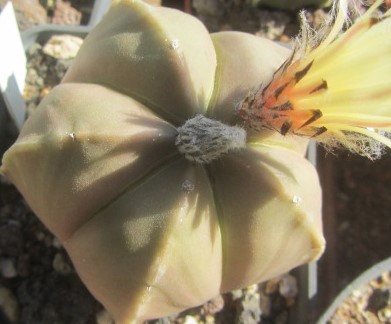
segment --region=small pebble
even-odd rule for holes
[[[14,261],[13,259],[5,258],[0,260],[0,271],[3,277],[9,279],[17,277],[17,273]]]
[[[279,283],[281,279],[281,277],[275,277],[275,278],[268,280],[263,286],[263,291],[268,295],[270,295],[278,291],[279,287]]]
[[[287,275],[284,275],[279,283],[279,292],[283,297],[288,298],[292,298],[297,296],[298,292],[298,288],[297,281],[295,277],[289,274],[285,274]]]
[[[44,53],[55,58],[65,60],[75,58],[83,42],[82,38],[69,35],[55,35],[50,38],[48,42],[44,45],[43,50]]]
[[[103,309],[97,313],[96,316],[96,323],[99,324],[115,324],[115,323],[113,319],[108,311],[104,309]]]
[[[39,0],[12,0],[13,7],[14,7],[19,29],[22,31],[24,31],[36,25],[41,25],[47,23],[47,15],[46,11],[41,4]]]
[[[215,324],[215,317],[211,315],[206,315],[205,318],[205,324]]]
[[[183,324],[198,324],[197,320],[192,316],[191,315],[187,315],[184,320]]]
[[[63,60],[65,59],[59,59],[56,63],[54,69],[59,80],[61,80],[64,76],[67,71],[73,62],[73,59],[69,59]]]
[[[13,323],[17,323],[19,312],[19,308],[17,300],[11,291],[7,288],[0,285],[0,308],[3,312],[7,319],[8,320]]]
[[[72,7],[71,3],[67,1],[60,1],[56,0],[55,2],[55,6],[53,14],[52,21],[53,24],[68,25],[80,25],[82,17],[82,16],[81,12]]]
[[[59,273],[59,274],[66,275],[70,274],[72,272],[72,268],[67,262],[64,255],[61,253],[56,253],[55,257],[54,257],[52,265],[55,271]]]
[[[236,319],[237,324],[258,324],[261,318],[260,297],[258,290],[254,291],[254,286],[257,287],[256,285],[248,287],[245,291],[244,299],[242,299],[240,305],[238,305],[238,316]]]
[[[379,320],[383,323],[391,323],[391,306],[386,308],[385,308],[381,310],[377,313]]]
[[[35,234],[38,241],[43,241],[45,238],[45,233],[44,233],[41,231],[37,231],[36,234]]]
[[[286,27],[290,20],[289,16],[282,12],[274,11],[262,10],[264,11],[259,11],[259,29],[256,33],[256,35],[267,38],[273,40],[279,39],[283,34],[284,36],[284,31]]]
[[[57,249],[61,249],[62,247],[62,245],[58,238],[54,237],[53,236],[52,245],[52,246],[56,248]]]
[[[154,321],[153,324],[171,324],[172,321],[171,321],[169,317],[163,317],[165,318],[160,318]]]
[[[222,296],[220,295],[217,296],[209,301],[203,305],[203,309],[204,309],[206,314],[215,314],[223,309],[224,305],[224,300]]]
[[[237,289],[233,291],[231,291],[232,299],[234,300],[242,298],[243,294],[243,291],[241,289]]]

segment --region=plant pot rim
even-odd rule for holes
[[[95,0],[92,8],[91,15],[89,21],[87,25],[83,25],[71,26],[67,25],[45,24],[32,27],[21,33],[21,36],[24,48],[26,51],[34,43],[37,41],[45,41],[51,36],[55,34],[68,34],[78,36],[84,38],[92,29],[95,25],[99,23],[102,18],[108,10],[111,4],[111,0]]]
[[[23,32],[19,32],[22,42],[25,53],[35,42],[43,43],[47,41],[53,34],[68,34],[84,38],[91,30],[102,18],[108,10],[111,4],[111,0],[94,0],[94,2],[88,24],[83,26],[69,26],[63,25],[45,24],[32,27]],[[4,97],[3,93],[0,93],[0,152],[2,153],[4,143],[6,142],[5,125],[9,123],[8,113],[6,112],[7,108],[12,110],[15,103],[10,102]],[[20,90],[15,87],[12,88],[17,92],[12,94],[12,97],[21,98]]]
[[[362,273],[342,290],[323,314],[315,324],[323,324],[328,322],[328,321],[334,314],[340,305],[351,295],[353,291],[358,289],[369,281],[378,277],[383,273],[391,270],[391,257],[390,257],[376,264]]]

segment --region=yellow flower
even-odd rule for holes
[[[306,21],[303,12],[301,34],[296,41],[295,47],[291,56],[276,72],[268,85],[261,86],[259,90],[248,94],[238,107],[239,114],[249,126],[256,129],[267,128],[276,130],[285,135],[290,134],[313,137],[330,149],[342,146],[353,152],[372,158],[380,157],[384,146],[391,147],[391,141],[387,135],[391,130],[391,9],[382,14],[377,9],[383,4],[383,0],[378,0],[344,32],[341,32],[349,22],[346,0],[334,2],[331,21],[326,21],[323,28],[314,32]],[[328,27],[333,24],[331,30],[327,33]]]

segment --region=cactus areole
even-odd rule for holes
[[[250,90],[270,82],[274,73],[290,54],[288,50],[268,40],[240,32],[222,32],[210,34],[196,18],[176,10],[149,6],[140,1],[117,0],[101,22],[88,36],[61,84],[54,88],[27,121],[17,141],[4,156],[1,171],[15,184],[38,217],[62,242],[81,278],[91,292],[111,313],[118,323],[131,323],[164,316],[204,303],[218,294],[266,280],[319,257],[324,248],[321,220],[321,192],[316,171],[304,156],[308,139],[267,129],[256,132],[246,126],[238,114],[237,106]]]

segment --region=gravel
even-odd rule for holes
[[[391,323],[391,271],[386,271],[380,276],[370,281],[366,284],[353,291],[353,292],[340,306],[330,320],[329,323],[332,324],[346,323],[350,321],[353,323],[369,323],[374,324]]]

